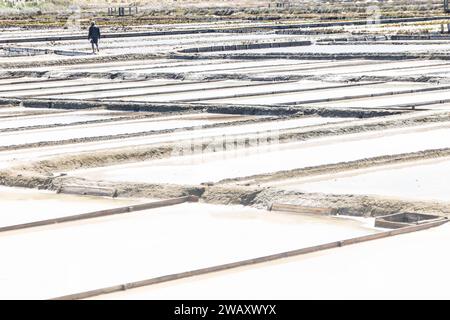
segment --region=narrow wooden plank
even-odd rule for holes
[[[57,192],[60,193],[66,194],[85,195],[100,196],[113,197],[116,195],[116,191],[114,188],[98,187],[94,187],[76,186],[68,185],[66,186],[61,186],[58,190]]]
[[[303,206],[299,205],[287,204],[273,203],[271,207],[271,211],[276,211],[289,212],[305,214],[311,214],[328,215],[333,214],[333,209],[329,208],[319,207],[315,207]]]
[[[4,227],[0,227],[0,233],[5,232],[49,225],[83,220],[96,218],[132,212],[146,210],[150,209],[157,208],[179,204],[186,202],[196,202],[198,198],[189,196],[184,197],[176,198],[166,200],[158,201],[137,205],[104,210],[87,213],[56,218],[37,221],[9,226]]]

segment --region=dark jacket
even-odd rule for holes
[[[89,28],[89,32],[88,39],[100,39],[100,29],[96,26],[92,26]]]

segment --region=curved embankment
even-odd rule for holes
[[[113,190],[112,194],[121,197],[142,197],[157,198],[178,197],[192,195],[201,197],[202,201],[225,204],[240,204],[268,208],[273,202],[288,203],[334,208],[339,214],[376,216],[401,211],[425,212],[441,214],[450,210],[450,204],[396,200],[370,196],[338,195],[296,192],[259,185],[269,181],[284,179],[288,177],[299,177],[334,172],[340,172],[358,168],[371,167],[395,163],[403,163],[416,160],[447,157],[450,155],[450,149],[431,150],[362,159],[354,161],[277,172],[240,178],[228,179],[206,185],[187,185],[152,183],[133,183],[98,181],[53,174],[60,171],[156,159],[168,158],[173,154],[174,148],[180,147],[180,141],[176,144],[167,144],[135,148],[124,148],[86,154],[60,156],[19,166],[0,172],[0,184],[11,186],[57,190],[66,189],[81,190],[85,193],[101,188]],[[415,114],[411,117],[398,116],[399,119],[374,119],[366,120],[364,125],[352,122],[328,125],[328,129],[322,127],[284,130],[279,137],[281,142],[300,141],[329,136],[339,136],[361,132],[398,128],[402,126],[418,127],[422,125],[449,121],[450,114],[425,115]],[[219,148],[222,143],[213,138],[202,141],[209,147],[215,142]]]

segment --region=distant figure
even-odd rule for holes
[[[97,27],[95,22],[93,20],[89,29],[88,41],[89,40],[91,41],[93,53],[95,54],[95,47],[97,50],[98,53],[99,51],[99,49],[98,42],[100,38],[100,29]]]

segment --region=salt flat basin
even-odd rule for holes
[[[450,123],[408,128],[384,130],[376,132],[352,134],[292,143],[279,144],[273,143],[245,149],[234,149],[212,153],[200,153],[179,157],[174,156],[170,158],[136,163],[72,171],[71,175],[100,180],[189,184],[197,184],[207,182],[215,182],[228,178],[244,177],[252,175],[343,162],[352,161],[372,157],[420,151],[424,150],[450,147],[450,140],[445,138],[450,134]],[[258,142],[254,141],[253,146]]]
[[[279,70],[279,72],[269,72],[268,76],[295,74],[322,75],[380,75],[391,76],[404,73],[406,74],[416,72],[426,73],[429,69],[434,70],[434,68],[445,68],[449,64],[438,60],[433,61],[429,60],[419,60],[411,61],[407,60],[405,61],[387,61],[369,62],[363,63],[360,61],[345,64],[336,62],[332,63],[326,68],[305,68],[305,70],[294,69],[290,71]]]
[[[32,114],[33,113],[38,112],[43,113],[47,113],[49,114],[57,112],[69,112],[69,111],[61,109],[51,109],[53,110],[38,108],[31,108],[25,107],[15,106],[13,107],[0,107],[0,116],[10,116],[18,114],[22,114],[25,115],[28,113]]]
[[[41,299],[133,281],[247,259],[355,236],[371,234],[377,231],[363,222],[329,217],[309,217],[272,212],[239,206],[219,206],[196,203],[187,203],[179,205],[84,221],[55,225],[0,234],[2,261],[0,283],[0,298],[5,299],[23,298]]]
[[[196,277],[95,297],[93,299],[174,299],[217,299],[221,300],[232,299],[266,299],[270,300],[283,299],[425,299],[450,299],[450,279],[444,275],[450,266],[450,256],[447,249],[450,238],[450,224],[427,230],[324,251],[252,266]],[[427,276],[417,276],[427,271]]]
[[[101,197],[82,196],[63,194],[57,194],[53,191],[8,187],[0,186],[0,205],[1,209],[0,218],[0,227],[1,227],[60,217],[85,213],[142,203],[144,200],[132,199],[116,199]]]
[[[105,71],[105,72],[130,68],[137,66],[152,64],[159,65],[170,63],[174,63],[174,61],[167,59],[152,59],[148,60],[144,60],[114,61],[98,63],[94,63],[89,61],[79,63],[75,65],[60,65],[40,67],[34,67],[29,69],[36,70],[65,71],[86,72],[101,72]]]
[[[427,110],[442,111],[450,111],[450,103],[438,103],[436,104],[428,104],[423,106],[417,107],[417,109],[421,109],[421,112],[423,112],[423,110]]]
[[[78,143],[56,146],[50,146],[30,149],[12,150],[8,150],[0,152],[0,168],[10,165],[25,161],[42,160],[54,156],[72,154],[79,154],[83,152],[87,152],[107,150],[129,147],[144,147],[153,144],[171,143],[182,140],[191,139],[198,142],[216,136],[221,138],[225,135],[244,135],[253,136],[266,131],[275,132],[278,130],[319,125],[324,125],[328,123],[351,121],[356,120],[353,118],[338,118],[316,117],[304,117],[298,118],[249,123],[224,127],[204,129],[200,127],[195,130],[182,130],[164,134],[160,134],[138,137],[110,140],[103,141]],[[253,117],[245,116],[241,119],[251,119]],[[237,116],[234,120],[239,120],[240,118]],[[261,116],[262,120],[265,117]]]
[[[412,200],[439,201],[450,202],[450,157],[425,161],[409,162],[398,165],[381,166],[377,167],[350,171],[324,176],[319,176],[308,179],[292,179],[273,183],[271,185],[290,190],[297,190],[307,192],[314,192],[338,194],[358,194],[371,195]]]
[[[204,94],[206,89],[212,89],[216,88],[220,90],[228,87],[243,86],[244,88],[248,85],[253,85],[261,82],[224,80],[226,81],[207,81],[203,82],[181,81],[175,81],[167,82],[159,85],[160,81],[142,81],[135,85],[126,83],[126,82],[111,88],[111,86],[102,86],[98,88],[98,91],[91,91],[96,88],[83,88],[82,92],[75,92],[80,89],[60,90],[57,92],[48,92],[48,95],[42,97],[77,99],[88,99],[115,98],[119,98],[122,100],[130,100],[128,96],[131,95],[141,95],[143,96],[155,94],[155,99],[159,101],[167,101],[169,100],[158,98],[166,96],[160,93],[188,90],[193,90],[194,92],[185,93],[185,95],[189,97],[194,95],[196,90]],[[239,88],[229,89],[232,90],[239,90]],[[77,93],[69,93],[72,91]]]
[[[245,97],[233,98],[232,102],[239,104],[247,104],[246,100],[258,99],[261,95],[267,99],[267,93],[283,90],[302,90],[319,89],[325,87],[338,87],[342,86],[343,88],[333,89],[331,90],[344,91],[348,83],[343,84],[328,82],[303,80],[298,82],[281,82],[270,84],[258,82],[244,82],[234,83],[234,85],[242,86],[235,88],[217,87],[217,89],[207,91],[200,89],[198,91],[161,94],[157,95],[147,94],[143,90],[142,95],[135,97],[120,96],[117,92],[114,99],[134,101],[153,101],[157,102],[174,101],[179,101],[197,99],[206,103],[210,102],[217,103],[227,103],[230,101],[221,99],[217,100],[217,98],[223,98],[223,96],[230,96],[251,94],[255,94],[257,97]],[[318,97],[316,96],[324,91],[316,91],[308,92],[310,96]],[[257,104],[266,104],[263,99],[259,99]],[[111,92],[104,95],[111,95]],[[210,101],[207,99],[215,99]],[[245,86],[248,84],[252,86]],[[256,86],[254,84],[261,84]],[[373,90],[377,90],[375,87]],[[354,86],[352,89],[355,90]]]
[[[116,49],[127,49],[135,47],[140,47],[151,46],[155,47],[164,46],[177,46],[204,45],[205,43],[218,42],[224,44],[233,43],[237,41],[242,41],[281,40],[288,40],[295,39],[295,36],[291,35],[285,35],[267,34],[263,33],[259,34],[240,34],[226,33],[222,34],[218,33],[214,33],[214,35],[208,34],[176,35],[150,36],[133,37],[127,38],[107,38],[102,40],[102,47],[109,50]],[[66,41],[56,42],[56,48],[63,50],[74,50],[87,49],[84,40],[72,40],[70,41]],[[43,48],[48,47],[48,42],[43,42],[35,44],[38,46]]]
[[[320,107],[352,108],[387,108],[410,104],[422,103],[426,102],[432,104],[444,99],[450,99],[450,90],[438,90],[440,91],[435,91],[416,93],[401,94],[397,95],[356,99],[351,99],[338,101],[322,102],[309,104],[309,106]]]
[[[81,86],[90,85],[94,86],[97,84],[101,83],[103,84],[108,82],[111,83],[117,82],[117,81],[101,79],[89,78],[66,80],[62,79],[40,78],[21,78],[14,81],[0,82],[1,85],[0,90],[0,96],[12,96],[8,91],[17,90],[19,94],[21,90],[29,90],[33,89],[38,90],[44,90],[57,87]]]
[[[206,65],[213,64],[223,64],[232,63],[232,61],[222,60],[212,60],[215,62],[201,61],[184,61],[161,59],[155,60],[149,60],[127,61],[126,63],[118,62],[105,63],[92,65],[93,64],[81,64],[76,66],[76,71],[84,71],[88,72],[94,70],[97,72],[127,71],[136,71],[153,68],[153,69],[163,71],[167,68],[178,66]],[[67,66],[60,66],[59,68],[63,69],[67,69]],[[69,69],[72,71],[75,69]]]
[[[177,83],[184,84],[180,81],[160,80],[130,81],[113,81],[109,80],[100,82],[83,84],[84,83],[61,83],[59,87],[55,86],[51,87],[51,86],[43,88],[38,87],[36,88],[30,87],[25,89],[18,89],[15,91],[0,92],[0,96],[6,97],[23,96],[36,96],[44,98],[47,97],[53,97],[57,98],[75,92],[89,92],[90,90],[94,98],[98,91],[108,90],[115,91],[119,90],[122,88],[139,88],[151,86],[157,87],[161,86],[160,90],[165,88],[164,86],[168,84]],[[45,81],[39,84],[41,85],[45,85]]]
[[[283,64],[285,65],[290,64],[291,66],[296,65],[300,63],[304,64],[309,62],[303,61],[299,62],[294,60],[290,61],[281,61],[283,60],[276,61],[272,60],[264,61],[236,61],[229,63],[225,63],[219,60],[214,64],[200,64],[181,66],[172,66],[168,65],[167,67],[155,69],[153,66],[149,65],[145,68],[139,68],[138,72],[151,73],[185,73],[224,72],[231,71],[242,68],[250,70],[272,65],[273,64]]]
[[[315,65],[323,64],[324,62],[317,63],[312,61],[302,60],[269,60],[265,61],[237,61],[230,63],[220,63],[213,65],[201,65],[181,67],[171,68],[165,68],[161,70],[155,70],[151,68],[140,70],[147,73],[159,72],[162,71],[166,72],[183,73],[210,74],[239,73],[246,71],[251,73],[257,70],[264,70],[268,71],[275,69],[289,70],[291,68],[296,68],[299,66],[312,67]]]
[[[260,64],[251,68],[244,66],[241,68],[236,68],[224,70],[217,70],[197,71],[201,74],[207,73],[205,74],[242,73],[246,73],[253,74],[262,72],[270,74],[276,71],[281,72],[292,70],[303,70],[308,73],[317,70],[326,70],[336,68],[344,68],[357,67],[358,65],[362,65],[366,67],[370,67],[370,65],[377,65],[377,63],[365,60],[338,61],[324,60],[317,61],[311,60],[291,60],[295,62],[290,65],[286,65],[287,61],[279,60],[279,62],[268,65]]]
[[[20,96],[34,96],[42,98],[59,98],[82,99],[95,99],[103,96],[114,95],[123,96],[128,94],[152,92],[163,92],[177,90],[186,90],[198,87],[202,85],[206,87],[211,87],[220,86],[221,82],[224,86],[231,85],[232,81],[207,81],[200,83],[196,81],[164,80],[153,79],[151,80],[110,82],[88,85],[90,86],[77,86],[19,91],[15,93]],[[0,93],[0,95],[7,96],[13,96],[15,92],[8,92],[4,94]]]
[[[186,67],[186,69],[177,71],[203,73],[204,67],[207,67],[206,73],[221,73],[226,70],[227,73],[232,73],[236,70],[251,70],[261,68],[267,69],[277,65],[281,66],[289,65],[297,67],[299,65],[312,67],[316,65],[332,64],[336,64],[340,62],[331,62],[327,61],[315,62],[308,60],[291,60],[269,59],[256,62],[248,61],[240,61],[215,59],[205,61],[201,60],[185,61],[161,60],[155,60],[124,62],[114,62],[98,64],[83,64],[75,66],[57,66],[49,68],[52,70],[67,70],[80,72],[84,71],[106,72],[116,71],[139,72],[143,70],[147,73],[157,72],[161,73],[176,71],[171,68]]]
[[[368,72],[360,72],[363,74],[373,76],[400,76],[417,75],[421,74],[423,75],[436,73],[446,69],[450,66],[450,64],[441,62],[435,65],[430,65],[426,64],[421,66],[420,65],[414,66],[410,66],[406,68],[395,68],[390,70],[387,68],[379,70],[372,70]]]
[[[149,60],[140,60],[120,61],[116,61],[97,63],[93,63],[88,61],[79,63],[75,65],[59,65],[39,67],[25,68],[23,69],[27,70],[31,70],[40,71],[44,70],[51,71],[61,71],[90,72],[105,72],[130,68],[137,66],[152,64],[159,65],[169,63],[174,63],[174,61],[166,59],[151,59]]]
[[[103,72],[126,71],[134,71],[139,72],[139,70],[149,69],[153,69],[157,72],[163,71],[167,68],[175,67],[188,66],[216,65],[233,64],[238,62],[236,61],[225,60],[219,59],[215,59],[211,61],[182,61],[167,59],[153,59],[149,60],[140,60],[122,61],[104,62],[100,64],[96,63],[95,64],[87,62],[69,66],[65,65],[42,67],[36,67],[28,69],[36,71],[45,70],[66,72]],[[262,62],[266,64],[270,62]]]
[[[113,118],[115,116],[93,112],[91,115],[90,111],[81,111],[79,112],[71,112],[63,114],[50,115],[28,116],[13,118],[2,119],[0,122],[0,129],[28,127],[42,125],[69,124],[77,122],[93,121]]]
[[[219,41],[222,45],[239,43],[247,39],[251,41],[261,41],[266,40],[275,41],[273,40],[286,41],[295,40],[296,36],[291,35],[257,34],[234,34],[227,33],[222,35],[201,34],[185,35],[183,37],[179,35],[167,35],[160,37],[149,37],[110,39],[102,39],[102,54],[122,54],[144,52],[166,52],[185,48],[202,46]],[[73,41],[60,43],[53,47],[63,50],[73,50],[85,52],[89,52],[89,48],[84,40],[75,40]]]
[[[259,104],[266,105],[288,103],[296,102],[300,104],[305,104],[318,99],[341,98],[349,97],[350,98],[342,101],[335,101],[315,103],[311,105],[341,106],[345,104],[357,104],[353,101],[358,101],[363,99],[354,99],[350,97],[365,94],[375,94],[388,93],[396,91],[422,89],[432,87],[437,88],[440,86],[420,83],[398,82],[389,82],[391,83],[369,84],[356,87],[352,86],[339,88],[318,90],[301,92],[261,95],[257,96],[233,98],[205,101],[203,102],[239,104]],[[446,94],[450,96],[450,91],[441,90],[443,91],[433,91],[425,93],[427,97],[439,94]],[[384,97],[387,101],[396,99],[397,95]],[[400,96],[410,96],[421,95],[421,93],[410,93]],[[364,99],[369,101],[382,99],[377,97],[372,97]],[[366,104],[359,104],[358,107],[366,107]]]
[[[34,77],[15,77],[11,78],[7,77],[8,78],[0,78],[0,84],[2,85],[2,89],[9,86],[10,85],[21,85],[25,83],[27,84],[31,84],[40,83],[50,78],[40,77],[42,78]],[[56,83],[60,81],[67,81],[62,79],[63,80],[54,80]],[[95,81],[94,78],[93,81]]]
[[[409,45],[392,44],[364,45],[352,44],[350,45],[317,45],[293,47],[271,48],[246,50],[232,51],[227,51],[221,52],[221,54],[252,53],[262,54],[279,53],[325,53],[329,54],[350,53],[371,53],[375,52],[380,53],[395,53],[408,52],[431,51],[445,51],[450,49],[450,44],[439,44],[419,45],[407,44]],[[208,54],[218,54],[216,53],[205,53]]]
[[[115,121],[117,122],[74,126],[67,128],[62,127],[46,129],[29,130],[18,133],[17,132],[0,134],[0,145],[6,146],[49,141],[58,141],[68,139],[83,138],[132,133],[156,130],[173,129],[217,123],[233,121],[241,117],[230,115],[203,114],[197,115],[173,116],[133,120]]]

